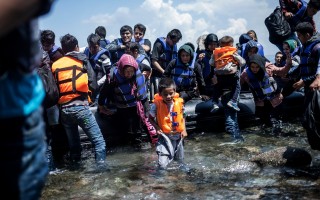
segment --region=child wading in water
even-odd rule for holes
[[[161,169],[166,169],[168,164],[174,159],[181,163],[180,167],[184,167],[183,161],[184,155],[183,138],[187,136],[185,124],[184,113],[184,103],[182,98],[180,98],[178,93],[176,93],[176,86],[174,81],[170,78],[164,78],[160,80],[158,88],[159,93],[154,96],[154,102],[151,106],[150,113],[150,120],[155,127],[159,136],[159,139],[157,144],[156,149],[158,156],[158,164]]]

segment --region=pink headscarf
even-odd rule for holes
[[[124,70],[125,66],[131,66],[135,68],[135,71],[139,70],[138,69],[138,64],[134,57],[128,54],[123,54],[119,60],[118,63],[118,68],[120,75],[124,76]]]

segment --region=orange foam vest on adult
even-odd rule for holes
[[[159,94],[154,95],[154,104],[156,105],[157,111],[157,121],[159,126],[164,133],[168,134],[173,132],[180,133],[185,130],[185,122],[183,114],[183,107],[184,103],[182,98],[180,98],[178,93],[177,92],[173,99],[173,108],[172,112],[169,112],[167,105]]]
[[[233,55],[237,50],[237,48],[235,47],[223,47],[219,48],[215,48],[214,52],[214,56],[215,68],[220,69],[227,65],[230,62],[237,63],[234,58]]]
[[[53,63],[52,67],[52,71],[57,81],[59,88],[60,97],[58,103],[59,104],[64,104],[80,96],[85,94],[88,99],[88,90],[89,92],[88,83],[88,77],[87,73],[83,70],[83,62],[71,57],[65,56]]]

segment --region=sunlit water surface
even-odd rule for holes
[[[247,127],[242,130],[245,139],[244,143],[232,145],[221,145],[230,140],[230,136],[223,132],[190,132],[188,137],[185,141],[185,162],[188,168],[187,170],[180,170],[178,164],[173,162],[166,171],[157,170],[157,156],[154,148],[150,149],[139,150],[129,147],[118,147],[109,150],[107,157],[110,170],[103,172],[93,172],[93,154],[90,149],[85,153],[84,166],[82,170],[75,171],[63,170],[59,173],[49,175],[47,183],[42,196],[42,200],[57,199],[75,199],[79,200],[100,199],[207,199],[300,199],[320,199],[320,153],[310,149],[304,130],[298,122],[289,123],[285,123],[282,136],[274,136],[269,134],[270,130],[263,130],[258,126]],[[262,167],[247,161],[253,156],[266,151],[285,146],[299,147],[308,151],[313,157],[312,166],[302,169],[294,169],[281,166],[266,166]]]

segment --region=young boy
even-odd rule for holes
[[[108,71],[111,67],[111,63],[110,58],[111,56],[108,50],[101,47],[99,44],[100,39],[101,39],[99,35],[91,33],[87,38],[88,47],[85,48],[84,53],[87,57],[89,61],[91,66],[95,72],[94,76],[95,76],[93,81],[96,81],[98,88],[90,97],[93,103],[89,105],[93,106],[96,105],[98,98],[98,94],[100,90],[106,79],[106,74],[108,74]]]
[[[154,100],[149,113],[150,121],[153,124],[157,131],[159,138],[156,149],[158,156],[158,164],[160,168],[165,169],[167,166],[174,158],[183,164],[184,155],[183,138],[187,136],[185,124],[184,111],[184,103],[182,98],[180,98],[178,93],[176,93],[176,86],[174,81],[170,78],[164,78],[160,80],[158,88],[159,93],[155,95]]]
[[[133,40],[141,45],[144,50],[149,58],[150,58],[151,48],[151,43],[149,39],[144,38],[146,30],[146,28],[143,24],[139,23],[134,26],[134,36]]]
[[[214,67],[214,72],[215,74],[213,82],[214,86],[213,101],[213,106],[210,112],[216,112],[219,108],[218,104],[218,100],[221,96],[224,89],[231,89],[232,94],[232,98],[226,105],[230,107],[237,111],[239,111],[238,103],[240,91],[241,90],[239,77],[240,73],[239,70],[246,62],[241,56],[237,54],[237,48],[233,47],[234,39],[229,36],[224,36],[219,40],[220,48],[216,48],[213,52],[213,59],[210,60],[210,64]]]
[[[106,48],[107,45],[110,44],[110,41],[106,39],[106,36],[107,32],[105,27],[103,26],[98,26],[95,30],[95,34],[99,35],[100,36],[99,45],[102,48]]]
[[[44,30],[40,32],[41,38],[41,43],[42,49],[48,53],[50,60],[50,65],[52,65],[52,63],[64,56],[64,52],[62,50],[59,46],[55,45],[55,33],[51,30]]]

